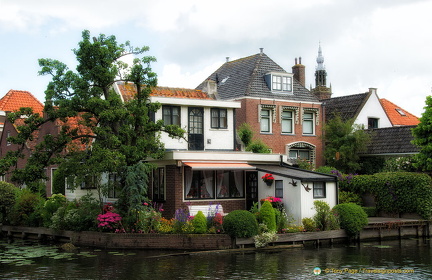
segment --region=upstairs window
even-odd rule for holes
[[[163,116],[164,124],[167,125],[180,125],[180,107],[178,106],[163,106],[162,108],[163,112]]]
[[[266,82],[271,91],[280,92],[292,92],[292,74],[277,72],[271,72],[267,74],[266,73],[265,78]]]
[[[226,129],[227,127],[227,109],[213,108],[211,110],[211,128],[220,129]]]
[[[309,135],[313,135],[314,133],[314,113],[312,112],[304,112],[303,117],[303,134]]]
[[[281,123],[282,129],[282,133],[287,133],[292,134],[293,132],[293,123],[294,125],[293,116],[293,111],[289,111],[285,110],[283,112],[282,110]]]
[[[261,132],[270,132],[271,130],[271,110],[269,109],[262,109],[260,114],[260,126]]]
[[[368,118],[368,129],[378,128],[379,126],[379,119],[377,118]]]

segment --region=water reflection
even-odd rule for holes
[[[432,252],[430,242],[424,242],[420,240],[404,240],[400,241],[388,241],[381,243],[363,243],[357,246],[338,245],[333,247],[311,248],[298,248],[259,252],[227,253],[206,253],[181,255],[180,252],[157,251],[133,250],[124,251],[81,249],[67,258],[56,258],[51,255],[35,257],[30,264],[5,263],[0,262],[1,279],[144,279],[322,279],[423,279],[432,278]],[[397,273],[389,274],[381,273],[389,269],[412,269],[414,273]],[[313,275],[314,267],[319,267],[322,271],[321,275]],[[16,241],[13,247],[24,248],[21,241]],[[0,256],[3,261],[4,254],[7,249],[0,249]],[[364,273],[368,269],[376,269],[371,273]],[[0,243],[0,248],[6,248],[4,243]],[[46,247],[48,252],[53,247]]]

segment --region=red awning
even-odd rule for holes
[[[246,163],[228,162],[183,162],[183,164],[197,170],[208,170],[221,169],[230,170],[234,169],[243,170],[247,170],[256,169],[255,167],[250,165]]]

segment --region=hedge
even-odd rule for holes
[[[393,213],[417,213],[425,219],[430,219],[432,216],[432,180],[430,176],[424,173],[402,172],[387,172],[383,173],[377,173],[373,175],[362,175],[354,176],[350,185],[351,190],[360,194],[369,192],[375,196],[377,210]]]

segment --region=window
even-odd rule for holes
[[[379,120],[378,118],[368,118],[368,129],[377,128],[378,128],[378,124]]]
[[[85,177],[81,183],[81,189],[97,189],[98,182],[97,182],[99,178],[97,176],[93,176],[89,175],[90,176],[85,176]]]
[[[405,112],[401,109],[399,108],[394,109],[402,116],[406,116]]]
[[[189,168],[185,168],[185,199],[202,199],[244,198],[244,170],[193,170]]]
[[[303,134],[313,135],[314,133],[314,113],[312,112],[304,112],[303,115]]]
[[[180,107],[176,106],[163,106],[162,108],[163,114],[164,125],[180,125]]]
[[[108,177],[108,198],[118,198],[119,196],[120,178],[121,177],[114,173],[110,173]]]
[[[326,186],[325,182],[314,182],[313,185],[313,197],[316,198],[326,198]]]
[[[164,201],[165,199],[165,175],[164,169],[163,167],[161,168],[157,168],[157,169],[153,171],[153,200],[156,201]]]
[[[271,110],[269,109],[261,109],[260,116],[260,126],[261,132],[270,132],[271,130]]]
[[[281,122],[282,129],[282,133],[293,133],[293,111],[284,111],[286,110],[282,111]]]
[[[217,198],[238,198],[243,197],[243,171],[217,170],[216,173],[216,184]]]
[[[213,108],[211,110],[211,128],[222,129],[226,129],[227,127],[227,109]]]
[[[7,137],[6,135],[7,139],[6,137],[7,142],[7,146],[10,146],[11,144],[12,143],[8,140],[11,135],[10,136],[10,131],[7,131]]]
[[[292,79],[290,76],[276,75],[271,75],[272,83],[272,90],[279,91],[292,91]]]
[[[310,160],[310,150],[306,149],[290,149],[289,154],[289,158],[297,159]]]
[[[279,198],[283,198],[283,180],[275,180],[275,197]]]

